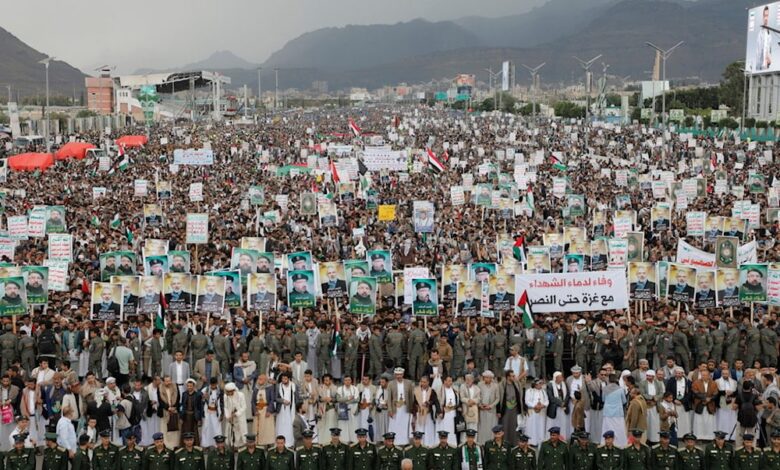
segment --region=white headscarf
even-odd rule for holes
[[[563,392],[560,398],[563,400],[565,400],[567,396],[567,388],[565,380],[561,380],[560,384],[555,381],[559,377],[563,377],[563,375],[560,371],[556,371],[553,375],[552,380],[549,382],[555,394],[560,386]]]
[[[627,370],[625,370],[621,373],[619,381],[619,385],[623,390],[627,390],[627,386],[624,380],[624,378],[631,375],[631,371]]]

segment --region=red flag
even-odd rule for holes
[[[90,287],[88,282],[85,277],[82,280],[82,284],[81,288],[83,293],[85,294],[89,294],[90,292]]]
[[[360,136],[362,132],[362,129],[355,123],[353,119],[349,118],[349,127],[350,129],[356,137]]]
[[[339,174],[334,162],[331,159],[330,164],[330,169],[332,177],[332,181],[337,184],[340,180]]]

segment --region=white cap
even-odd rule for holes
[[[230,382],[225,385],[225,391],[236,391],[237,389],[236,385],[234,383]]]

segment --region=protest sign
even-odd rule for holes
[[[405,267],[403,270],[403,276],[404,280],[421,279],[429,278],[429,269],[425,267]],[[407,305],[411,305],[415,296],[414,284],[410,281],[404,283],[403,303]]]
[[[214,162],[213,150],[204,148],[200,149],[175,149],[173,153],[174,159],[174,164],[181,165],[212,165]]]
[[[72,244],[73,240],[72,235],[69,234],[54,233],[49,234],[48,243],[48,258],[54,260],[73,261],[72,252]]]
[[[9,237],[14,240],[28,240],[28,235],[27,216],[21,215],[23,216],[12,216],[7,218],[7,222],[8,232]]]
[[[378,221],[391,221],[395,220],[395,215],[396,205],[378,205]]]
[[[208,213],[187,213],[186,220],[186,244],[204,244],[208,243],[209,234],[208,229]]]
[[[43,263],[44,266],[48,268],[48,289],[59,292],[68,292],[68,261],[47,259]]]
[[[628,292],[625,273],[621,271],[604,271],[598,272],[539,274],[525,274],[516,276],[516,293],[527,292],[529,302],[532,306],[534,313],[552,313],[623,309],[628,308]]]
[[[189,189],[189,197],[190,201],[194,202],[198,202],[203,201],[203,182],[197,182],[195,183],[191,183]]]
[[[412,314],[415,316],[438,316],[438,292],[436,279],[420,278],[407,278],[405,275],[404,279],[412,279],[408,284],[412,284],[414,291],[414,297],[412,303]]]

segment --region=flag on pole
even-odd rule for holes
[[[128,168],[129,164],[129,159],[126,157],[124,157],[119,163],[118,168],[119,166],[119,170],[124,171]]]
[[[125,233],[128,243],[133,243],[134,236],[132,231],[127,227]]]
[[[528,290],[524,290],[519,300],[517,305],[522,315],[522,320],[525,328],[531,328],[534,322],[533,313],[531,308],[531,304],[528,298],[527,291]]]
[[[441,160],[448,162],[449,158],[449,155],[447,151],[445,150],[443,154],[441,156]]]
[[[119,157],[123,157],[125,154],[124,144],[119,144],[118,146],[117,153]]]
[[[362,129],[355,123],[353,119],[349,118],[349,127],[350,129],[356,137],[360,136],[362,132]]]
[[[526,197],[525,202],[527,206],[531,211],[533,213],[535,209],[534,204],[534,198],[532,190],[528,188]]]
[[[161,298],[160,300],[161,304],[158,308],[158,310],[155,315],[154,322],[154,328],[162,330],[166,329],[165,328],[165,318],[164,311],[167,307],[167,303],[164,296],[161,291]]]
[[[434,172],[439,173],[444,172],[445,168],[441,162],[436,156],[431,149],[427,149],[427,157],[428,163],[430,167]]]
[[[332,179],[333,182],[336,183],[340,182],[340,178],[335,164],[333,160],[331,160],[330,163],[330,168]]]
[[[94,227],[99,227],[100,225],[100,220],[97,215],[93,215],[91,221],[92,225],[96,226]]]
[[[342,341],[340,331],[340,323],[337,318],[335,325],[334,332],[332,337],[331,344],[330,356],[335,357],[337,353],[338,348]]]
[[[118,229],[121,224],[121,220],[119,214],[120,213],[116,213],[114,217],[110,223],[110,228],[114,229]]]
[[[556,156],[552,155],[550,157],[550,161],[554,168],[562,171],[566,171],[567,170],[567,166],[560,160],[556,157]]]
[[[513,256],[517,261],[521,262],[525,262],[524,247],[524,236],[517,236],[515,239],[515,243],[512,250]]]

